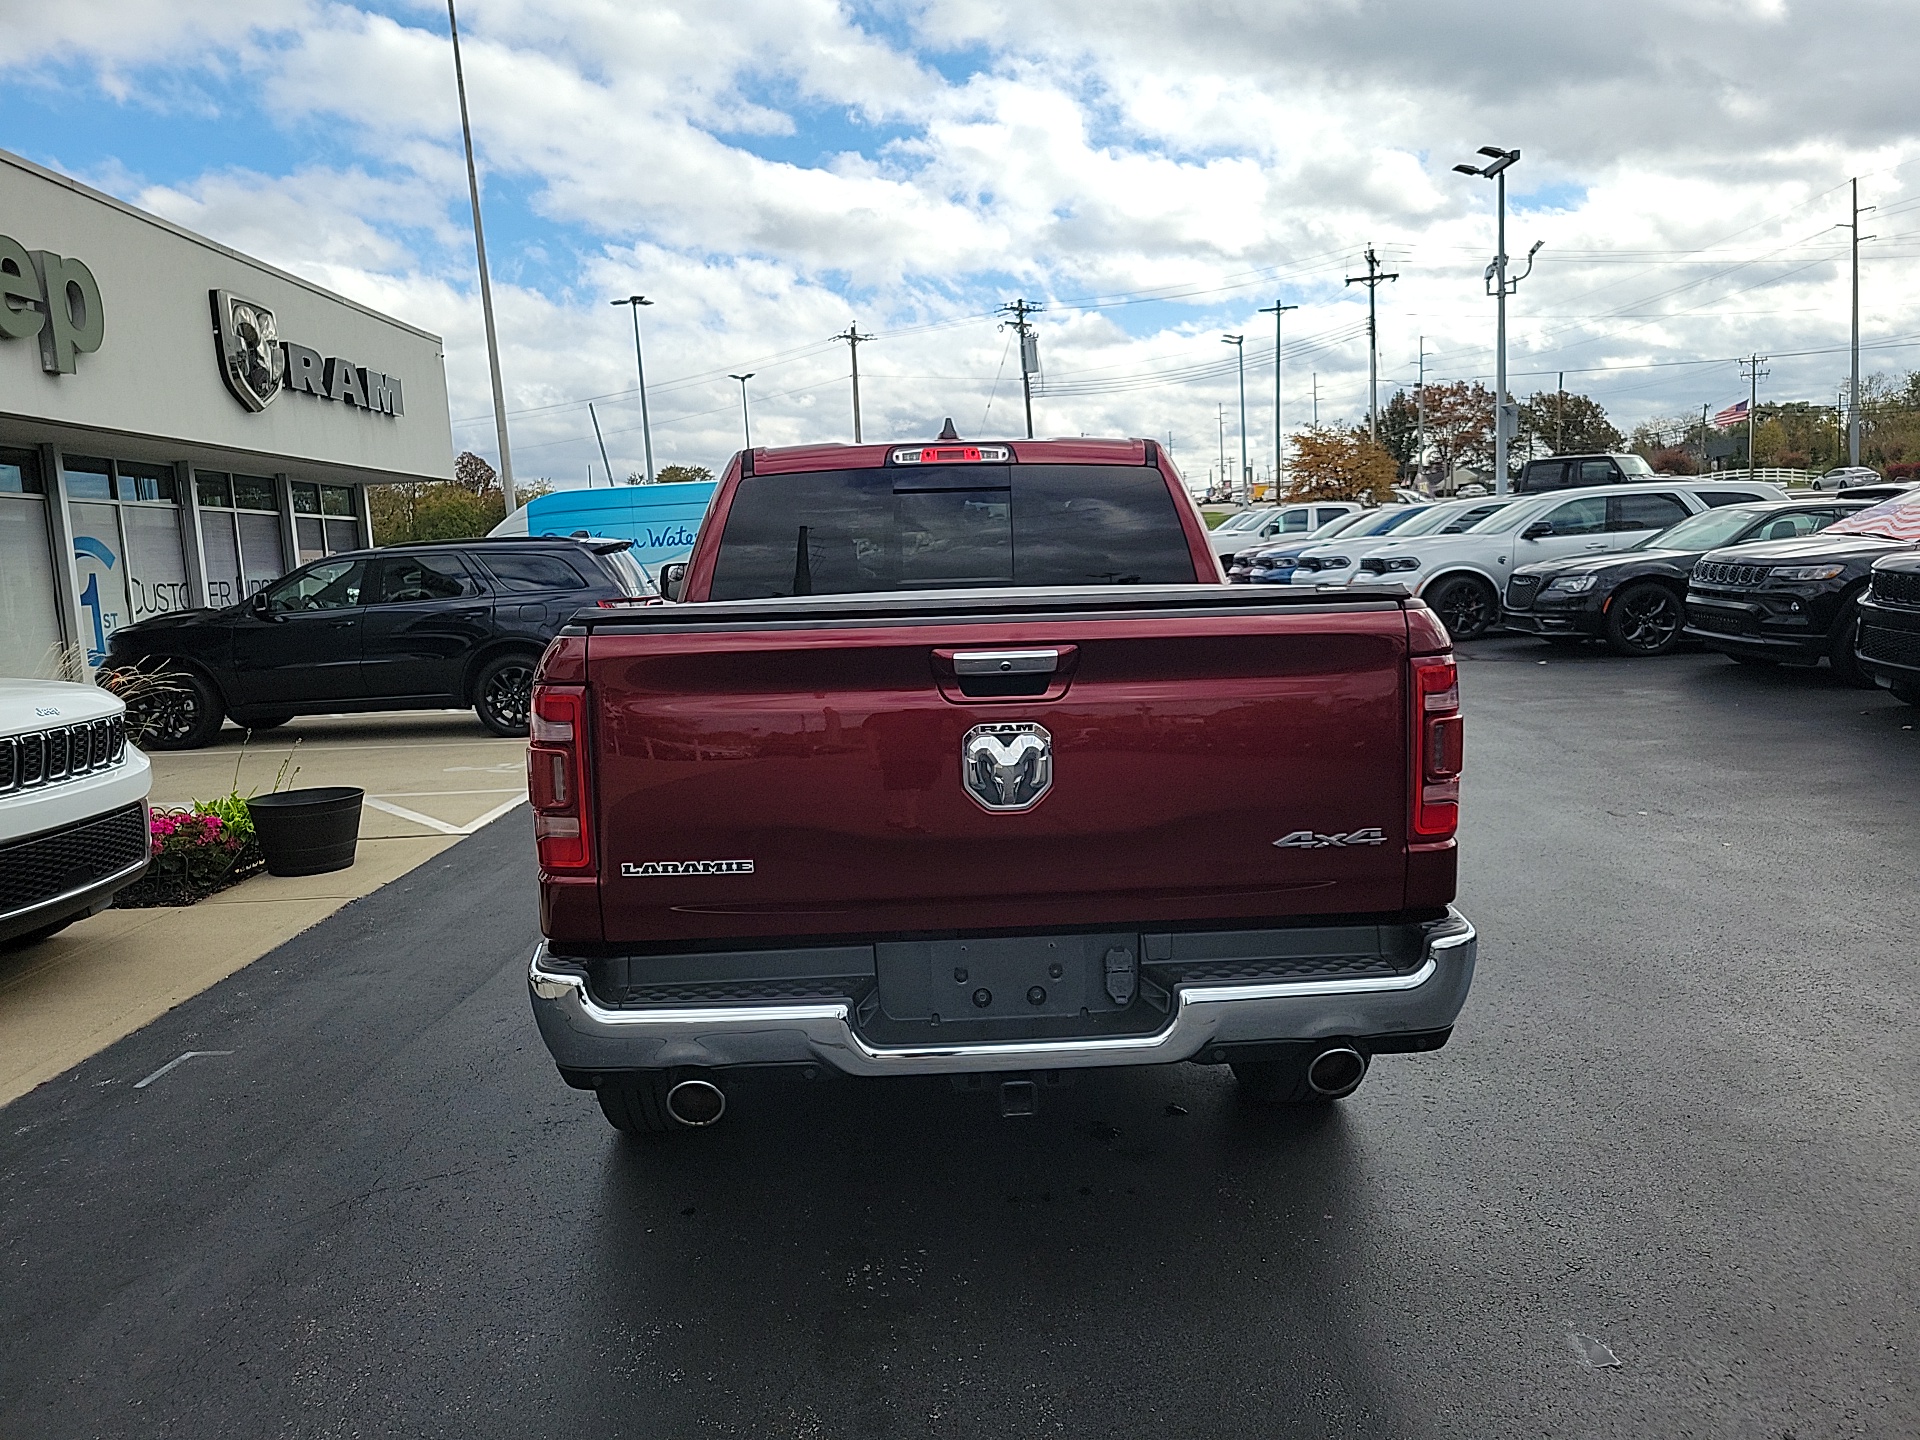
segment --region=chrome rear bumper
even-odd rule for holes
[[[921,1075],[1161,1064],[1195,1059],[1211,1047],[1348,1037],[1366,1039],[1444,1031],[1453,1024],[1466,999],[1477,957],[1477,933],[1457,910],[1437,927],[1418,966],[1404,974],[1380,977],[1180,985],[1166,1025],[1152,1034],[887,1048],[870,1043],[857,1031],[848,1001],[629,1008],[604,1007],[591,997],[584,974],[550,958],[545,941],[535,949],[528,975],[533,1007],[543,1038],[561,1069],[581,1072],[820,1063],[852,1075]]]

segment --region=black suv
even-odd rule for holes
[[[1663,655],[1678,642],[1683,624],[1683,604],[1692,567],[1710,550],[1811,534],[1865,508],[1868,502],[1827,499],[1727,506],[1696,513],[1626,549],[1605,554],[1533,563],[1515,568],[1505,589],[1505,627],[1555,640],[1604,639],[1616,653],[1633,656]]]
[[[1871,532],[1886,506],[1876,506],[1815,535],[1711,551],[1694,566],[1685,600],[1686,635],[1744,663],[1814,665],[1824,656],[1843,681],[1872,687],[1855,656],[1861,597],[1875,560],[1915,548],[1915,540]]]
[[[1565,455],[1529,461],[1510,486],[1514,493],[1534,493],[1564,489],[1636,483],[1667,478],[1658,475],[1643,457],[1633,454],[1599,454]]]
[[[306,564],[233,607],[175,612],[119,629],[110,637],[107,666],[169,676],[148,690],[129,715],[143,748],[167,750],[197,748],[211,742],[226,716],[245,728],[272,727],[301,714],[473,706],[483,726],[500,736],[526,735],[532,674],[547,641],[583,606],[649,598],[652,588],[625,539],[502,538],[416,544],[344,553]]]
[[[1876,682],[1890,689],[1895,697],[1912,705],[1920,705],[1920,554],[1907,554],[1879,560],[1872,568],[1868,591],[1861,596],[1856,656],[1863,670]]]

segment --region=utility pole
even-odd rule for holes
[[[846,340],[849,344],[851,367],[854,443],[863,443],[857,350],[857,344],[872,340],[873,336],[859,333],[854,325],[850,324],[849,329],[832,338]]]
[[[1704,474],[1708,472],[1710,463],[1708,453],[1709,433],[1708,404],[1703,403],[1700,436],[1700,473]]]
[[[449,21],[470,196],[485,332],[488,348],[490,373],[505,512],[510,515],[517,507],[517,495],[512,473],[507,421],[488,266],[484,243],[480,198],[459,43],[454,0],[448,0]]]
[[[1750,397],[1747,419],[1748,481],[1753,482],[1755,467],[1755,434],[1757,427],[1757,384],[1770,373],[1759,368],[1769,357],[1761,356],[1756,353],[1739,362],[1750,383]]]
[[[1565,454],[1564,429],[1564,403],[1566,396],[1564,388],[1564,371],[1557,372],[1556,409],[1556,429],[1555,454]]]
[[[1224,440],[1225,419],[1224,414],[1224,405],[1219,405],[1218,410],[1219,461],[1218,473],[1222,484],[1226,486],[1225,475],[1226,450]],[[1228,486],[1229,497],[1234,493],[1234,487]]]
[[[1311,372],[1312,378],[1312,423],[1314,428],[1318,429],[1318,395],[1317,372]]]
[[[1251,475],[1248,457],[1245,390],[1244,351],[1244,334],[1229,334],[1222,337],[1223,342],[1233,345],[1236,349],[1238,364],[1241,462],[1239,488],[1244,501],[1251,502]]]
[[[1273,420],[1274,442],[1274,466],[1273,470],[1275,493],[1277,498],[1285,464],[1284,453],[1284,436],[1282,416],[1282,322],[1284,313],[1300,308],[1296,305],[1285,305],[1277,299],[1275,305],[1262,308],[1258,313],[1275,315],[1275,363]]]
[[[653,302],[643,296],[635,295],[609,303],[615,306],[628,306],[632,314],[642,422],[646,480],[648,484],[655,483],[655,471],[650,432],[650,421],[644,375],[644,365],[638,311],[641,306],[650,306]]]
[[[589,402],[588,407],[596,438],[609,479],[610,489],[613,485],[614,481],[603,438],[593,403]],[[589,465],[589,488],[591,488],[591,473]]]
[[[1376,302],[1377,285],[1385,281],[1398,281],[1398,273],[1381,273],[1374,248],[1370,244],[1365,253],[1367,272],[1365,276],[1347,278],[1345,284],[1363,283],[1368,287],[1369,393],[1369,437],[1377,442],[1378,436],[1377,359],[1378,346]]]
[[[1038,371],[1037,343],[1033,337],[1028,317],[1041,310],[1043,306],[1018,299],[1000,307],[1001,313],[1013,315],[1012,323],[1019,337],[1027,438],[1034,438],[1031,385],[1031,376]]]
[[[1416,444],[1414,453],[1415,483],[1418,484],[1424,473],[1424,437],[1426,410],[1424,390],[1424,334],[1419,339],[1418,366],[1418,378],[1416,386],[1417,412]]]
[[[1858,180],[1856,176],[1851,182],[1851,306],[1850,371],[1847,448],[1850,466],[1860,465],[1861,432],[1860,407],[1860,276],[1859,247],[1862,240],[1875,238],[1860,235],[1860,216],[1878,207],[1860,207],[1858,199]]]
[[[746,450],[752,450],[750,422],[747,394],[747,383],[757,372],[748,372],[744,374],[730,374],[729,378],[739,382],[741,390],[743,429]]]

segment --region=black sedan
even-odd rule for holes
[[[1873,533],[1874,518],[1863,515],[1841,533],[1835,532],[1710,552],[1694,567],[1686,597],[1686,634],[1743,663],[1813,666],[1825,657],[1837,676],[1850,683],[1872,687],[1856,656],[1861,597],[1875,560],[1920,548],[1920,542],[1897,534]]]
[[[1660,655],[1671,649],[1681,637],[1688,580],[1694,566],[1708,550],[1813,534],[1868,503],[1836,499],[1790,501],[1722,507],[1695,514],[1623,551],[1516,567],[1506,588],[1503,618],[1507,628],[1562,641],[1602,639],[1617,653],[1632,656]]]

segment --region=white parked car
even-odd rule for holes
[[[109,906],[114,894],[146,873],[152,849],[147,800],[151,781],[149,761],[127,738],[124,702],[94,685],[23,679],[0,679],[0,943],[38,940]]]
[[[1230,565],[1234,555],[1241,550],[1276,539],[1296,536],[1304,538],[1338,519],[1361,509],[1358,503],[1332,501],[1255,507],[1232,516],[1210,532],[1211,545],[1224,566]]]
[[[1836,491],[1862,485],[1879,484],[1883,478],[1878,472],[1868,467],[1841,467],[1828,471],[1811,481],[1811,488],[1823,491]]]
[[[1721,505],[1787,498],[1777,485],[1731,480],[1676,480],[1669,483],[1647,483],[1550,491],[1516,497],[1464,532],[1388,537],[1365,546],[1337,546],[1338,556],[1320,556],[1318,569],[1295,569],[1292,585],[1318,585],[1398,581],[1426,600],[1456,640],[1476,638],[1498,622],[1506,580],[1517,565],[1622,549],[1690,515]],[[1346,562],[1337,567],[1323,563],[1330,558]]]

